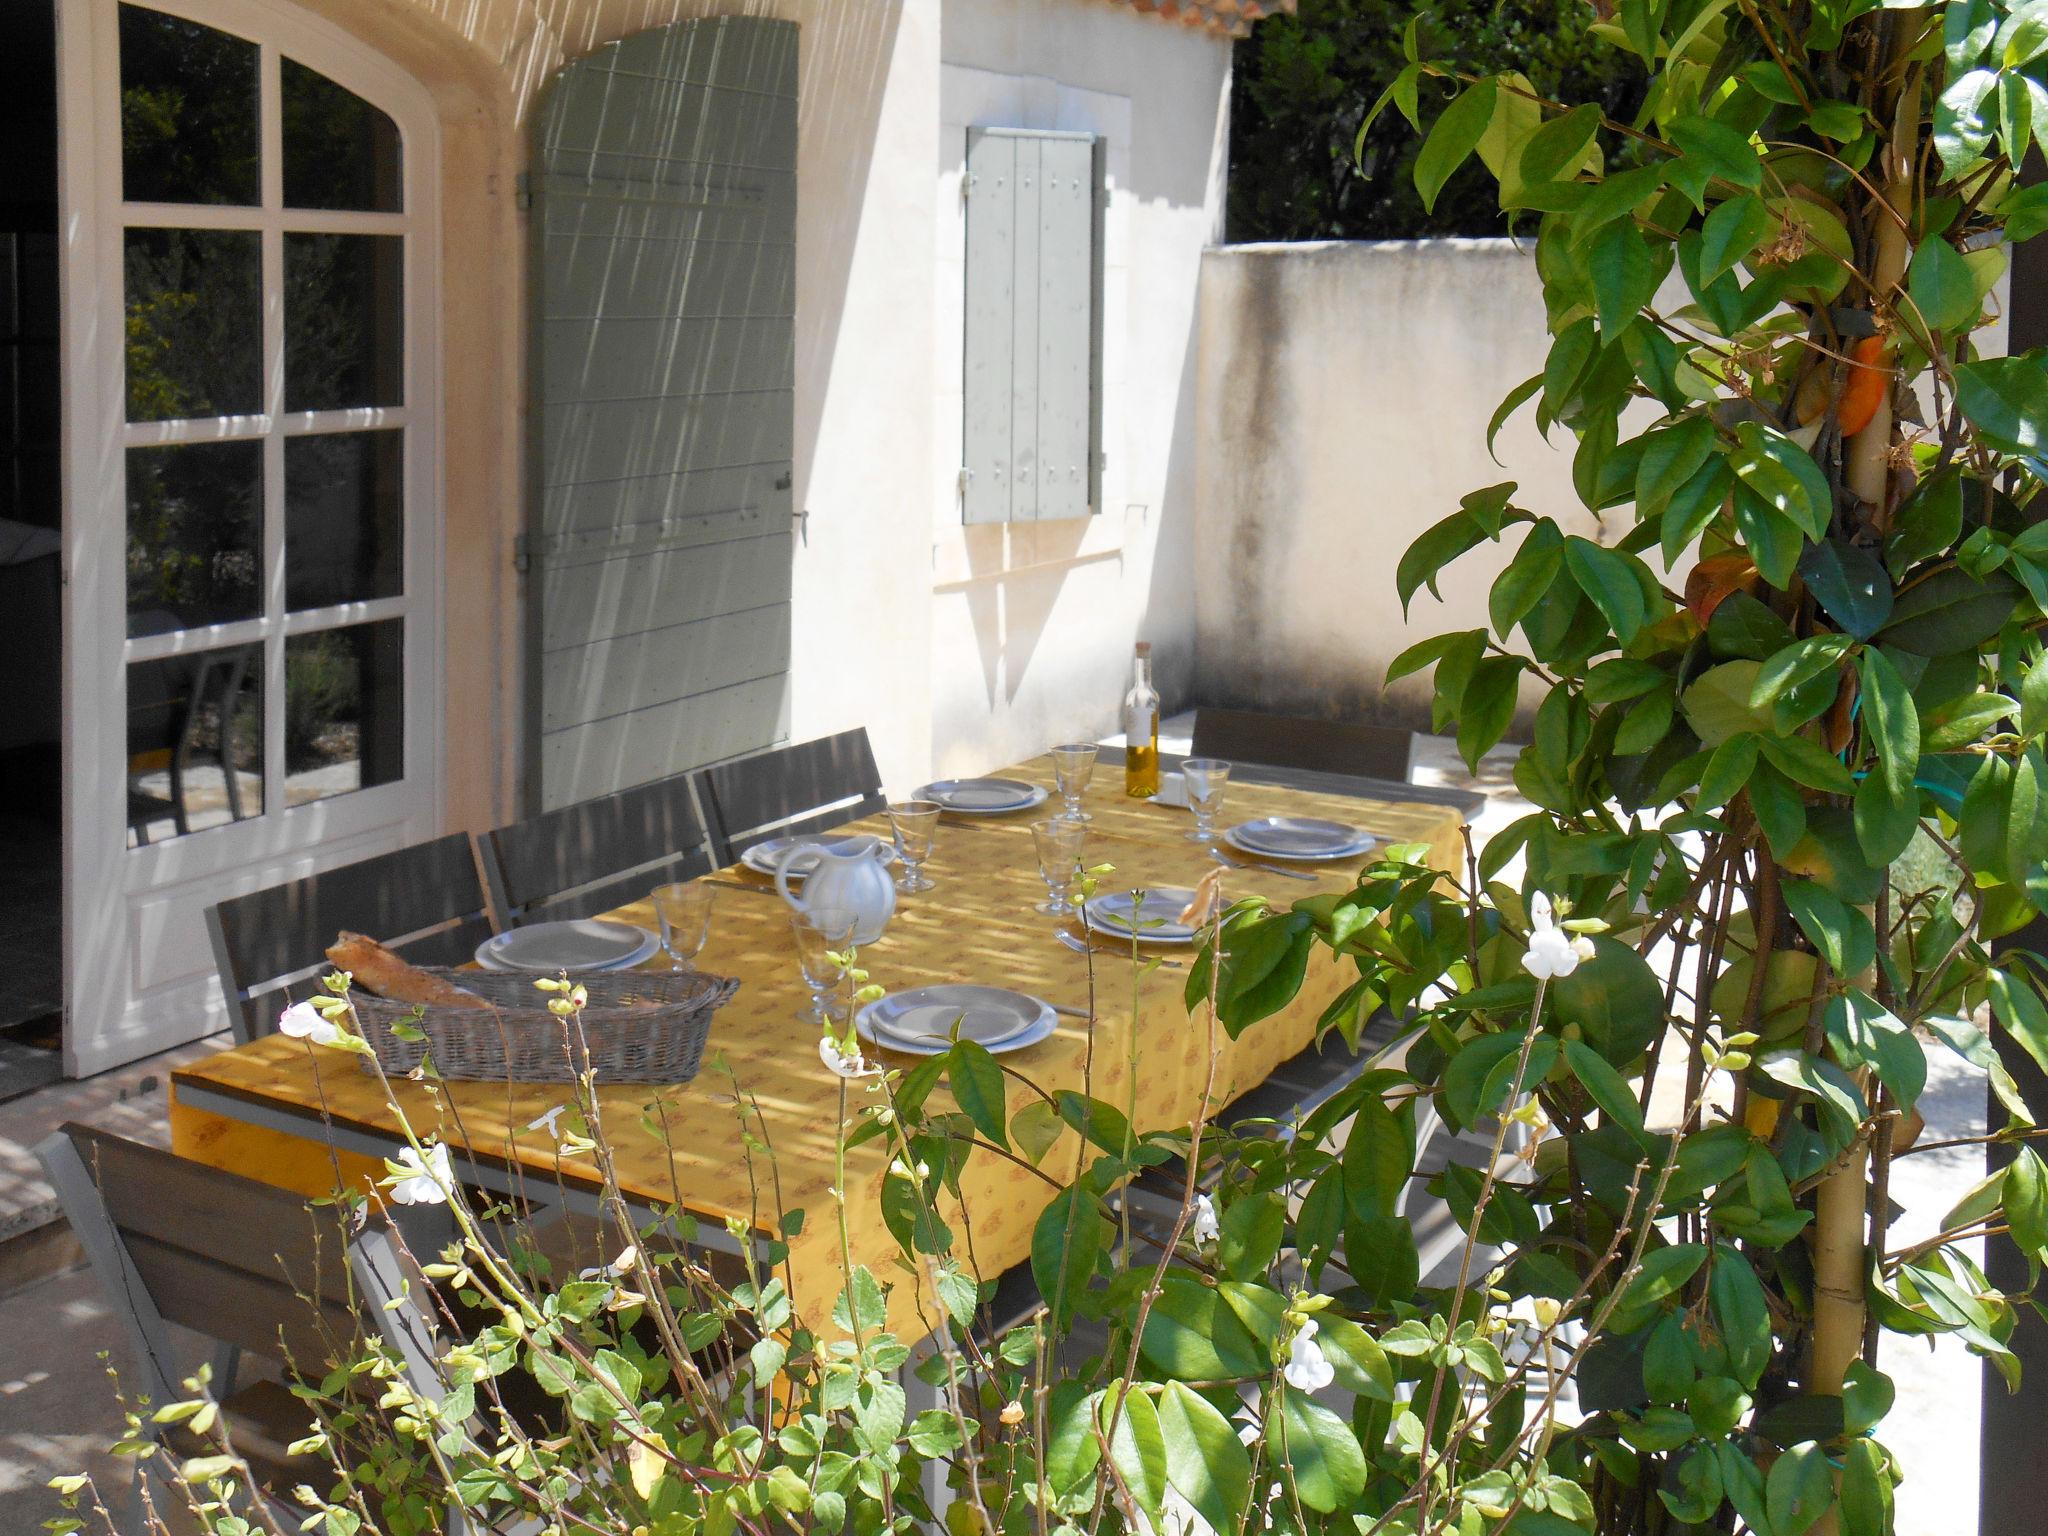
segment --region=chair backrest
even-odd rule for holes
[[[269,1359],[290,1359],[301,1371],[318,1373],[360,1334],[351,1301],[348,1241],[338,1206],[308,1207],[304,1197],[73,1122],[36,1148],[72,1228],[85,1249],[151,1380],[145,1390],[185,1397],[164,1324],[180,1326]]]
[[[1197,709],[1190,755],[1402,782],[1409,778],[1413,737],[1406,729],[1349,722],[1334,722],[1229,709]]]
[[[881,781],[865,727],[723,763],[701,770],[721,862],[727,862],[766,837],[826,830],[886,808]]]
[[[487,833],[480,840],[480,853],[494,905],[506,927],[534,921],[584,917],[614,908],[665,881],[691,879],[712,867],[711,843],[688,775],[678,775],[567,806]]]
[[[325,951],[345,929],[378,939],[416,964],[457,964],[470,960],[477,946],[493,933],[468,834],[454,834],[219,902],[208,913],[209,930],[238,1040],[247,1042],[272,1032],[289,997],[311,995],[312,985],[298,985],[327,969]]]

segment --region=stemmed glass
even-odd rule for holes
[[[1188,803],[1196,825],[1186,836],[1187,840],[1209,845],[1215,843],[1214,820],[1221,807],[1231,768],[1229,763],[1221,760],[1189,758],[1182,765]]]
[[[660,924],[662,946],[670,958],[672,974],[695,970],[694,961],[708,940],[714,898],[712,887],[703,882],[660,885],[651,894],[650,899]]]
[[[896,846],[905,868],[896,881],[897,889],[906,892],[918,892],[933,889],[935,882],[923,874],[923,864],[930,857],[936,827],[942,808],[937,802],[922,800],[890,803],[887,808]]]
[[[1081,823],[1056,817],[1033,823],[1032,829],[1040,873],[1047,886],[1047,900],[1033,909],[1042,915],[1066,917],[1074,910],[1068,892],[1080,864],[1087,828]]]
[[[837,1024],[841,1016],[832,995],[842,982],[842,972],[830,956],[850,949],[857,915],[844,908],[812,907],[792,914],[792,927],[800,968],[811,993],[810,1004],[796,1015],[800,1021],[818,1025]]]
[[[1065,807],[1061,819],[1071,823],[1085,823],[1094,819],[1081,809],[1082,797],[1090,781],[1099,753],[1099,746],[1091,743],[1073,743],[1054,747],[1051,752],[1058,789],[1064,800]]]

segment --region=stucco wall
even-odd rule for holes
[[[447,815],[450,826],[482,829],[520,808],[523,591],[512,571],[512,543],[524,519],[525,229],[513,198],[537,97],[559,65],[621,35],[695,16],[742,13],[792,19],[801,26],[794,505],[808,513],[794,568],[790,720],[794,739],[865,723],[891,789],[909,788],[937,768],[984,768],[1107,724],[1120,697],[1132,638],[1153,636],[1168,684],[1184,684],[1193,666],[1193,339],[1200,250],[1218,229],[1228,43],[1094,0],[300,0],[420,77],[444,113],[446,428]],[[1128,124],[1112,261],[1147,278],[1119,308],[1106,350],[1117,384],[1106,409],[1110,510],[1090,522],[964,531],[957,504],[959,70],[1035,78],[1099,106],[1123,101]]]
[[[1533,257],[1504,239],[1223,247],[1204,256],[1195,434],[1198,458],[1197,695],[1203,702],[1424,724],[1428,708],[1427,674],[1380,694],[1386,664],[1413,640],[1448,629],[1484,625],[1488,590],[1512,549],[1487,545],[1460,559],[1442,585],[1442,603],[1422,592],[1404,623],[1394,586],[1398,556],[1419,531],[1448,514],[1468,491],[1509,479],[1519,482],[1518,503],[1589,536],[1598,528],[1570,486],[1571,436],[1561,428],[1546,445],[1526,407],[1498,435],[1498,465],[1485,449],[1486,426],[1507,392],[1542,367],[1548,344]]]

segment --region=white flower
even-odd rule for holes
[[[624,1276],[637,1264],[639,1256],[636,1245],[630,1245],[608,1264],[584,1268],[579,1273],[579,1278],[585,1280],[616,1280]]]
[[[1569,976],[1583,959],[1591,959],[1595,951],[1591,940],[1584,936],[1572,937],[1556,924],[1552,905],[1548,896],[1539,891],[1532,894],[1529,903],[1531,930],[1527,950],[1523,962],[1525,969],[1541,981]]]
[[[562,1141],[562,1134],[557,1123],[560,1117],[568,1111],[570,1106],[566,1103],[558,1104],[527,1124],[526,1130],[546,1130],[552,1139],[558,1142]]]
[[[821,1036],[818,1049],[821,1061],[829,1071],[839,1078],[851,1080],[877,1074],[879,1068],[868,1065],[858,1050],[846,1051],[829,1032]]]
[[[445,1204],[452,1182],[447,1149],[440,1144],[429,1144],[424,1157],[412,1146],[401,1148],[394,1162],[403,1172],[386,1180],[393,1200],[401,1204]]]
[[[279,1032],[291,1038],[309,1039],[313,1044],[325,1046],[339,1042],[341,1031],[310,1002],[299,1002],[289,1006],[279,1015],[278,1026]]]
[[[1194,1211],[1188,1229],[1189,1238],[1198,1246],[1216,1241],[1221,1233],[1212,1198],[1207,1193],[1197,1194]]]
[[[1314,1338],[1320,1325],[1311,1317],[1303,1323],[1291,1342],[1289,1357],[1283,1369],[1283,1377],[1289,1385],[1303,1392],[1311,1393],[1328,1387],[1336,1375]]]

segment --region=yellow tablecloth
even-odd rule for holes
[[[601,1086],[597,1099],[625,1193],[648,1204],[678,1203],[705,1219],[773,1229],[780,1209],[807,1213],[788,1260],[799,1314],[823,1324],[844,1278],[832,1189],[840,1086],[818,1061],[816,1028],[794,1017],[808,996],[795,962],[787,910],[760,877],[740,868],[720,872],[711,937],[698,966],[743,981],[737,996],[716,1015],[701,1075],[685,1086]],[[1044,898],[1028,825],[1058,802],[1002,820],[943,817],[928,870],[937,888],[899,897],[896,918],[860,961],[890,992],[948,981],[1004,985],[1074,1008],[1090,1005],[1090,958],[1059,944],[1033,906]],[[375,1082],[351,1061],[280,1035],[212,1057],[173,1075],[172,1142],[179,1154],[311,1194],[330,1192],[337,1159],[321,1144],[322,1120],[391,1136],[396,1123]],[[1052,1038],[1003,1059],[1045,1089],[1083,1089],[1122,1109],[1134,1103],[1141,1131],[1190,1122],[1208,1076],[1207,1027],[1180,1000],[1187,971],[1170,965],[1138,977],[1123,954],[1094,955],[1095,1025],[1063,1015]],[[399,1085],[413,1126],[523,1173],[539,1193],[559,1175],[587,1183],[588,1160],[559,1161],[551,1131],[531,1124],[570,1095],[563,1085],[447,1084],[439,1107],[419,1085]],[[1085,862],[1114,864],[1104,888],[1189,886],[1215,865],[1204,848],[1185,840],[1188,812],[1123,798],[1120,770],[1105,764],[1085,804],[1093,816]],[[965,1208],[945,1211],[963,1257],[986,1278],[1028,1257],[1031,1228],[1054,1188],[992,1152],[975,1152],[961,1177]],[[1238,783],[1230,786],[1223,823],[1276,814],[1322,816],[1364,826],[1388,841],[1427,842],[1439,867],[1456,867],[1460,814],[1441,805],[1351,798]],[[888,1155],[878,1140],[849,1154],[846,1196],[853,1257],[890,1285],[890,1321],[905,1340],[929,1332],[934,1303],[900,1265],[878,1203]],[[1220,1107],[1310,1042],[1316,1017],[1349,977],[1319,951],[1295,1004],[1231,1042],[1219,1029],[1214,1101]],[[1282,906],[1316,890],[1339,890],[1349,871],[1329,871],[1313,885],[1260,870],[1226,870],[1225,897],[1263,894]],[[211,1097],[305,1118],[305,1140],[178,1102],[178,1088],[214,1089]],[[1075,1166],[1071,1141],[1050,1151],[1042,1166],[1065,1178]],[[1050,784],[1050,766],[1042,759],[1004,774]],[[613,915],[652,928],[648,907],[636,902]],[[346,1178],[381,1172],[362,1158],[341,1158]],[[741,1121],[767,1153],[746,1154]],[[884,817],[853,827],[887,836]],[[849,1113],[865,1100],[854,1085]]]

